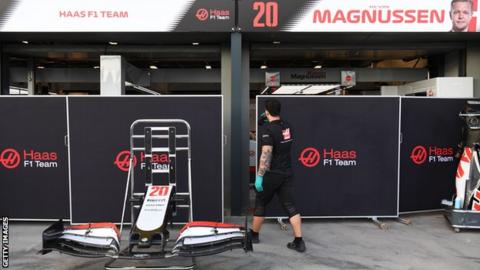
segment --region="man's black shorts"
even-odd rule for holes
[[[274,173],[267,172],[264,176],[263,181],[263,192],[257,192],[256,194],[255,209],[256,207],[255,215],[260,216],[265,216],[264,210],[266,206],[270,203],[270,202],[276,193],[282,206],[289,217],[291,217],[299,213],[296,210],[294,205],[293,188],[293,177],[290,175],[286,175]]]

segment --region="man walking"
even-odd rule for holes
[[[263,133],[259,135],[259,140],[261,147],[261,155],[255,183],[256,194],[255,207],[252,230],[252,243],[259,243],[259,233],[265,218],[265,209],[272,199],[275,194],[279,197],[282,207],[289,217],[294,233],[294,240],[286,245],[289,248],[301,252],[305,251],[306,247],[302,238],[301,223],[301,217],[294,204],[293,189],[293,174],[291,166],[291,145],[294,139],[290,125],[280,118],[281,105],[279,101],[275,99],[270,99],[265,102],[265,115],[268,120]]]

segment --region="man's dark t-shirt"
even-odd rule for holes
[[[262,133],[260,138],[261,146],[268,145],[273,147],[272,158],[269,172],[281,174],[286,175],[292,175],[291,160],[291,145],[293,141],[293,137],[292,130],[289,124],[282,120],[275,120],[265,126]]]

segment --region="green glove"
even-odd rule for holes
[[[261,126],[265,124],[268,124],[269,122],[269,121],[264,111],[259,117],[258,120],[258,125]]]
[[[263,190],[263,176],[257,175],[256,178],[255,183],[255,187],[258,192],[262,192]]]

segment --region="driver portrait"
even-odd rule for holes
[[[452,21],[452,27],[450,32],[468,32],[469,25],[472,18],[473,12],[473,4],[472,0],[452,0],[451,4],[450,17]]]

